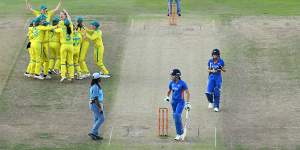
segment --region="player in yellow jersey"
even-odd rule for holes
[[[103,63],[104,47],[102,39],[102,31],[98,28],[100,27],[100,23],[97,21],[92,21],[90,24],[90,29],[85,32],[85,36],[90,40],[92,40],[94,43],[94,61],[95,63],[103,73],[106,78],[107,78],[111,77],[110,73]]]
[[[36,10],[32,8],[34,7],[27,1],[29,0],[26,0],[26,5],[28,10],[29,10],[37,17],[41,15],[42,14],[43,14],[47,17],[46,21],[49,22],[51,21],[52,17],[55,13],[56,12],[58,11],[61,5],[62,1],[60,0],[58,4],[55,9],[48,11],[48,10],[47,6],[43,5],[40,6],[40,10]]]
[[[28,34],[27,34],[29,41],[27,45],[27,47],[29,54],[29,63],[27,67],[26,72],[25,71],[24,76],[29,78],[34,76],[35,62],[34,52],[32,47],[31,44],[33,37],[33,33],[32,35],[33,29],[33,20],[30,24],[29,28],[28,29]]]
[[[67,77],[67,71],[69,79],[68,80],[72,81],[74,78],[74,71],[73,52],[74,49],[73,44],[73,38],[74,36],[73,25],[71,21],[71,17],[68,15],[67,11],[64,10],[63,13],[65,13],[67,17],[67,18],[64,19],[63,25],[62,27],[60,23],[59,26],[59,28],[54,31],[60,33],[60,38],[61,48],[60,52],[61,60],[61,80],[59,81],[63,82]]]
[[[43,56],[42,44],[44,36],[44,31],[51,30],[55,28],[56,27],[44,26],[48,23],[46,22],[41,22],[40,18],[38,17],[34,19],[33,24],[32,33],[31,48],[33,49],[36,62],[35,65],[35,73],[34,78],[43,80],[44,78],[45,77],[41,75],[41,68]],[[42,24],[44,25],[41,25]]]
[[[76,72],[75,75],[77,75],[77,79],[79,80],[83,79],[82,74],[82,73],[79,63],[79,58],[80,50],[82,42],[82,37],[80,33],[78,32],[78,28],[75,27],[74,30],[74,34],[73,41],[74,51],[73,56],[74,64]]]
[[[89,39],[87,39],[86,37],[82,39],[82,43],[81,45],[79,59],[79,63],[82,73],[82,77],[85,78],[91,77],[89,76],[91,75],[88,68],[88,67],[86,63],[86,59],[89,48],[90,43]],[[84,31],[86,27],[83,24],[83,17],[77,17],[76,22],[77,20],[77,26],[76,26],[81,35],[84,36],[83,34],[85,33]]]
[[[43,73],[45,79],[51,79],[51,76],[47,73],[49,73],[49,32],[51,31],[47,30],[43,30],[45,31],[42,31],[44,35],[43,37],[42,44],[42,55]],[[49,22],[47,22],[45,18],[46,18],[46,16],[42,14],[41,16],[40,14],[40,17],[42,21],[42,25],[45,26],[49,26]]]
[[[50,31],[49,34],[49,73],[53,73],[58,74],[60,70],[60,34],[53,31]],[[60,20],[59,16],[55,16],[52,22],[52,26],[57,26]]]
[[[61,5],[61,0],[59,2],[55,9],[48,11],[48,10],[47,6],[43,5],[40,6],[40,10],[35,10],[29,2],[28,4],[28,0],[26,0],[26,3],[27,9],[31,11],[36,17],[40,16],[44,16],[42,18],[46,20],[48,22],[50,22],[52,17],[55,13],[57,11],[58,11]],[[49,31],[44,31],[44,38],[42,42],[43,57],[42,62],[43,60],[44,73],[44,77],[48,79],[52,78],[48,75],[49,65],[49,53],[48,55],[49,47]]]

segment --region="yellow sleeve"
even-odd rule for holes
[[[91,34],[95,31],[93,30],[91,30],[87,28],[84,29],[88,32],[87,33]]]
[[[33,39],[32,27],[29,27],[28,34],[27,35],[30,41],[31,40]]]
[[[88,32],[86,35],[87,38],[91,40],[95,40],[95,39],[99,38],[99,34],[98,34],[95,32],[93,32],[91,36]]]
[[[53,18],[54,12],[55,11],[51,10],[47,12],[47,13],[49,20],[51,20],[52,16]]]
[[[40,16],[40,11],[36,10],[34,10],[33,13],[36,17]]]
[[[59,33],[63,32],[62,28],[57,28],[59,29],[55,29],[54,32]]]

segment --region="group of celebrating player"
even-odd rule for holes
[[[61,82],[67,79],[71,81],[74,79],[82,79],[89,78],[91,74],[90,73],[86,61],[87,54],[89,49],[90,41],[93,41],[94,45],[94,62],[102,72],[102,76],[106,78],[111,77],[111,74],[105,66],[103,62],[104,47],[102,39],[102,31],[99,29],[101,24],[97,21],[91,21],[88,28],[84,23],[83,17],[75,17],[76,23],[73,24],[71,17],[65,9],[60,12],[59,16],[54,14],[59,10],[61,4],[61,0],[55,9],[49,11],[45,5],[40,5],[40,10],[36,10],[26,1],[27,8],[36,16],[31,22],[28,31],[28,37],[29,41],[27,48],[29,53],[30,61],[24,75],[25,77],[38,79],[42,80],[47,79],[51,79],[51,74],[61,75]]]

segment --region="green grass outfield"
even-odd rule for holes
[[[182,0],[182,8],[183,14],[187,13],[191,14],[202,15],[230,15],[228,16],[237,15],[275,15],[279,16],[296,15],[300,15],[300,1],[296,0]],[[157,14],[166,13],[166,6],[167,0],[64,0],[63,7],[69,9],[71,13],[87,15],[124,15],[149,14]],[[1,16],[5,16],[8,15],[13,16],[17,15],[19,16],[24,14],[25,10],[25,0],[1,0],[0,5],[1,10],[0,11]],[[30,0],[37,8],[41,4],[47,4],[49,8],[53,7],[57,4],[58,0],[53,0],[49,1],[43,0]]]
[[[238,16],[259,16],[263,15],[272,16],[296,16],[300,15],[300,0],[182,0],[182,7],[183,17],[187,14],[205,16],[225,17]],[[144,14],[159,14],[166,15],[167,11],[167,0],[65,0],[62,7],[67,9],[71,14],[82,15],[101,15],[114,18],[118,18],[122,22],[126,22],[128,17]],[[67,144],[57,147],[44,147],[36,148],[33,146],[25,143],[15,144],[6,143],[5,141],[0,141],[0,150],[8,149],[17,150],[23,149],[30,150],[28,149],[47,150],[55,149],[64,150],[79,150],[83,149],[86,150],[120,150],[129,145],[114,143],[108,146],[107,142],[101,144],[93,142],[73,144]],[[25,0],[0,0],[0,17],[22,17],[27,18],[32,16],[25,8]],[[157,145],[131,145],[131,150],[148,149],[171,149],[175,150],[184,149],[194,149],[205,150],[216,149],[210,145],[206,145],[192,144],[188,146],[185,144],[165,145],[159,144]],[[31,0],[30,2],[36,6],[38,6],[43,3],[47,5],[51,9],[57,4],[58,0]],[[1,94],[0,101],[0,111],[7,102]],[[108,89],[113,89],[118,85],[117,81],[108,81],[113,82],[110,87],[105,87]],[[275,57],[285,57],[281,61],[289,61],[290,56],[284,56],[284,53]],[[298,78],[298,72],[293,72],[290,78]],[[105,44],[109,45],[115,42],[113,39],[108,39]],[[109,100],[113,95],[113,93],[108,93],[107,95]],[[292,65],[285,69],[293,70]],[[248,149],[239,146],[235,149]],[[118,74],[118,66],[116,66],[115,73]],[[231,54],[226,54],[229,58]],[[40,97],[44,97],[42,93]]]

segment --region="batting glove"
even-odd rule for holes
[[[191,102],[186,102],[185,106],[185,110],[190,111],[192,107],[190,103]]]
[[[169,102],[170,101],[170,97],[166,96],[164,99],[164,101]]]

